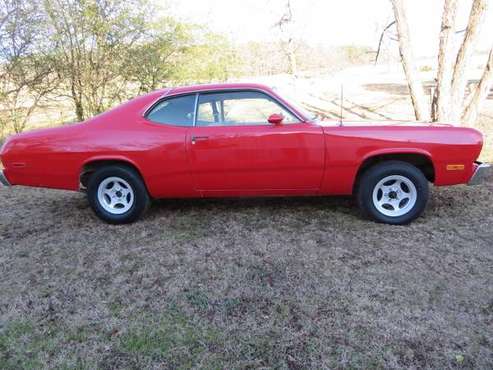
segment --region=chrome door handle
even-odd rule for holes
[[[208,138],[208,136],[192,136],[192,140],[191,138],[192,144],[194,144],[198,141],[203,140],[207,140]]]

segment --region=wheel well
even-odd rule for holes
[[[422,154],[412,153],[407,153],[397,154],[391,153],[393,154],[386,154],[373,156],[365,160],[361,165],[358,171],[356,179],[353,190],[356,190],[361,176],[366,170],[379,163],[386,161],[392,160],[396,160],[406,162],[420,169],[428,181],[433,183],[435,180],[435,172],[433,164],[431,160],[428,156]]]
[[[82,168],[79,179],[80,183],[80,190],[86,190],[90,176],[97,170],[102,167],[113,165],[117,165],[126,167],[131,169],[135,171],[143,179],[142,175],[137,167],[130,163],[123,160],[96,160],[85,164]]]

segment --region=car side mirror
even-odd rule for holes
[[[283,122],[284,118],[285,117],[281,114],[279,114],[275,113],[275,114],[270,115],[268,119],[268,122],[275,125],[279,125]]]

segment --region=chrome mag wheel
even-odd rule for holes
[[[416,187],[412,181],[406,177],[399,175],[392,175],[384,178],[375,185],[372,198],[374,207],[382,214],[389,217],[397,217],[405,215],[411,211],[416,204],[418,195]]]
[[[121,178],[113,176],[105,179],[99,184],[97,194],[97,200],[103,209],[113,215],[122,215],[131,209],[135,201],[134,191],[128,182]]]

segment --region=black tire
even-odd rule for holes
[[[398,161],[386,161],[373,166],[369,168],[361,175],[357,189],[357,198],[358,204],[364,215],[375,221],[395,225],[408,224],[422,214],[426,206],[429,195],[429,187],[428,182],[421,170],[406,162]],[[384,179],[389,176],[399,176],[407,179],[414,185],[416,192],[405,185],[400,186],[396,185],[393,189],[398,189],[398,195],[393,191],[389,191],[387,197],[381,202],[389,204],[380,205],[381,211],[377,208],[373,199],[374,190],[376,191],[376,200],[381,200],[384,196],[380,186],[375,190],[376,186]],[[391,201],[395,201],[399,205],[395,208],[390,205]],[[398,182],[389,181],[384,183],[385,184],[392,186]],[[390,216],[381,212],[396,213],[396,216]],[[412,201],[409,199],[415,199],[415,203],[411,207]],[[400,216],[399,212],[406,212]],[[398,200],[402,198],[406,198],[401,201]],[[388,198],[388,202],[384,201]]]
[[[98,169],[91,175],[88,183],[87,194],[90,205],[97,216],[104,221],[111,224],[125,224],[134,222],[145,213],[150,204],[150,199],[146,187],[139,174],[131,168],[120,165],[109,165]],[[125,201],[129,209],[120,214],[116,214],[109,212],[101,202],[98,193],[100,185],[106,180],[111,178],[118,178],[124,180],[123,184],[127,183],[130,187],[134,197],[129,196],[130,201]]]

